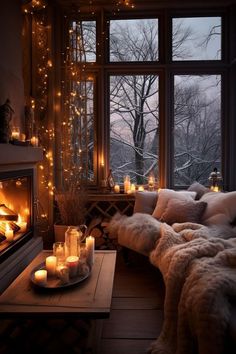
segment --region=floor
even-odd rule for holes
[[[111,314],[109,319],[104,321],[100,349],[100,354],[138,354],[145,353],[151,342],[157,338],[161,330],[163,319],[164,285],[160,272],[149,263],[148,258],[130,251],[129,258],[130,264],[125,264],[122,254],[118,254],[117,261],[114,285]]]
[[[122,252],[118,252],[111,311],[110,318],[103,321],[103,326],[99,336],[97,350],[97,354],[137,354],[146,353],[147,349],[152,341],[156,339],[160,332],[163,321],[164,284],[160,272],[149,263],[148,258],[140,255],[134,252],[129,252],[129,262],[125,261]],[[17,321],[16,320],[0,321],[0,354],[15,354],[24,352],[26,354],[38,353],[51,354],[55,353],[60,354],[93,354],[96,352],[87,347],[94,323],[90,321],[81,321],[78,319],[68,321],[63,319],[50,319],[46,321],[43,318],[35,320],[24,319]]]

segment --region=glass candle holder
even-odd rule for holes
[[[57,265],[60,265],[65,263],[65,243],[63,242],[55,242],[53,245],[53,255],[56,257],[57,261]]]

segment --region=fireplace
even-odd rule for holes
[[[43,159],[43,152],[41,148],[26,146],[16,146],[9,144],[0,144],[0,294],[31,261],[43,248],[42,238],[38,236],[35,229],[35,214],[37,195],[37,163]]]
[[[14,171],[0,173],[0,262],[7,258],[10,254],[14,253],[16,249],[20,248],[23,243],[27,242],[33,235],[33,225],[34,215],[33,202],[34,198],[33,189],[33,169],[28,169],[24,170]]]

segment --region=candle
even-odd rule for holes
[[[215,192],[219,192],[219,186],[214,186],[212,190]]]
[[[131,189],[131,193],[134,193],[136,189],[136,188],[135,184],[131,184],[130,191]]]
[[[46,286],[47,282],[47,270],[42,269],[37,271],[34,274],[35,283],[41,286]]]
[[[70,256],[66,258],[66,264],[69,270],[69,277],[75,277],[78,273],[79,257],[77,256]]]
[[[5,236],[8,242],[12,242],[13,240],[14,235],[14,231],[11,229],[10,228],[8,224],[6,224],[6,227]]]
[[[46,258],[46,269],[48,273],[49,276],[54,276],[56,272],[57,260],[56,256],[50,256]]]
[[[33,136],[30,140],[32,145],[37,147],[38,145],[38,137]]]
[[[11,132],[12,139],[19,140],[20,136],[20,131],[19,127],[13,127],[12,130],[12,134]]]
[[[93,266],[94,260],[94,255],[95,241],[94,237],[90,236],[89,235],[86,239],[87,258],[87,262],[91,268],[92,264]]]
[[[120,186],[117,184],[115,184],[114,189],[115,194],[116,193],[120,193]]]
[[[63,284],[69,283],[69,270],[67,266],[65,265],[61,265],[57,266],[56,270],[58,278],[60,279]]]
[[[125,176],[124,181],[124,193],[128,193],[128,190],[130,190],[130,176]]]
[[[20,138],[19,136],[20,141],[25,142],[26,138],[26,134],[22,133],[20,133]]]
[[[57,261],[57,265],[64,264],[65,258],[65,246],[64,242],[55,242],[53,245],[53,255],[56,257]]]
[[[142,185],[138,187],[138,191],[144,191],[144,187]]]

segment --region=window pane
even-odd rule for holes
[[[193,60],[221,60],[221,42],[222,32],[221,17],[200,17],[198,18],[176,18],[172,19],[172,60],[176,61]]]
[[[209,184],[208,178],[215,166],[220,172],[221,168],[221,75],[204,75],[200,76],[194,75],[181,75],[174,78],[174,185],[190,185],[194,180],[207,185]]]
[[[95,92],[94,81],[92,77],[88,77],[86,80],[82,79],[79,81],[71,81],[71,87],[70,98],[68,102],[68,111],[66,119],[63,123],[62,134],[63,167],[64,181],[69,182],[74,178],[78,180],[86,180],[89,182],[94,182],[94,103],[94,94]]]
[[[135,75],[131,76],[110,76],[110,165],[116,182],[123,183],[123,179],[124,175],[129,174],[133,183],[143,184],[147,182],[147,178],[151,172],[157,177],[158,173],[159,125],[159,106],[158,77],[155,75]]]
[[[70,45],[70,52],[71,50],[70,56],[72,61],[79,62],[96,62],[96,21],[72,21],[69,31]]]
[[[158,19],[135,19],[130,20],[110,20],[110,61],[115,61],[119,62],[128,61],[154,61],[158,60]]]

